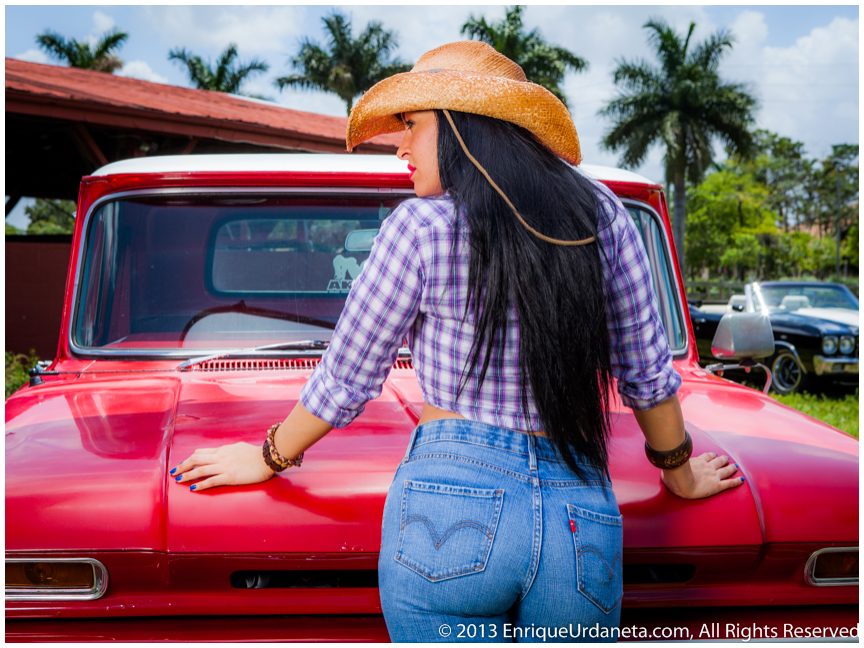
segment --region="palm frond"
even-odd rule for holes
[[[471,39],[475,39],[494,46],[497,33],[486,21],[484,17],[475,18],[472,14],[463,26],[462,24],[460,33],[467,36]]]
[[[93,50],[93,56],[94,60],[98,60],[109,55],[123,44],[128,39],[129,34],[120,30],[115,28],[115,29],[107,32],[100,38]]]
[[[296,73],[277,78],[275,82],[280,89],[288,87],[310,90],[320,90],[336,94],[345,102],[349,112],[355,98],[370,88],[377,82],[394,74],[409,70],[413,65],[397,58],[390,60],[390,53],[399,46],[396,33],[386,30],[380,21],[371,21],[355,39],[352,35],[351,21],[338,11],[334,11],[322,19],[328,37],[327,50],[308,38],[302,40],[298,53],[290,60]]]
[[[725,52],[733,46],[735,40],[730,31],[722,30],[712,35],[707,41],[699,44],[691,55],[691,59],[695,65],[706,70],[715,71],[720,59]]]

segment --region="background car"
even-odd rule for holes
[[[754,288],[755,302],[747,306],[742,295],[733,295],[728,305],[688,305],[701,363],[706,364],[717,361],[711,352],[711,344],[719,322],[724,313],[739,310],[766,310],[770,317],[775,338],[775,353],[769,358],[762,361],[772,372],[772,388],[780,394],[794,393],[807,386],[814,387],[823,381],[857,384],[859,356],[859,300],[846,286],[834,283],[817,282],[771,281],[749,284]]]
[[[381,393],[349,427],[334,430],[306,452],[304,463],[260,484],[194,492],[170,479],[168,471],[196,449],[242,441],[261,445],[266,429],[289,413],[324,351],[357,271],[361,270],[374,232],[400,202],[414,196],[404,162],[376,155],[263,155],[152,157],[110,164],[82,181],[57,359],[6,401],[6,640],[168,640],[173,641],[388,640],[378,593],[377,571],[384,499],[422,408],[422,395],[408,351],[398,354]],[[847,634],[858,623],[858,440],[783,405],[761,393],[710,374],[699,366],[662,188],[630,172],[584,165],[583,172],[599,178],[619,196],[643,238],[662,322],[682,384],[678,395],[696,453],[721,452],[737,463],[746,483],[717,497],[688,502],[669,493],[644,454],[644,439],[632,411],[611,391],[611,478],[624,523],[622,628],[636,628],[634,639],[743,638],[734,628],[769,627],[778,635],[830,626]],[[573,552],[560,566],[570,578],[581,569],[576,537]]]

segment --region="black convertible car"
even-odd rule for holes
[[[690,314],[694,328],[700,360],[704,365],[716,362],[711,351],[711,344],[719,322],[724,314],[739,311],[767,311],[771,321],[775,343],[775,353],[770,357],[760,361],[772,370],[772,389],[781,394],[793,393],[820,380],[831,380],[858,384],[859,340],[859,300],[846,286],[834,283],[777,281],[750,284],[753,296],[749,304],[743,295],[734,295],[726,305],[712,305],[690,304]]]

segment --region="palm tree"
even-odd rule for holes
[[[717,72],[719,60],[734,42],[730,32],[719,31],[703,42],[690,49],[695,23],[691,23],[687,35],[683,40],[662,20],[651,20],[643,26],[651,31],[649,41],[654,48],[660,64],[659,69],[644,61],[620,62],[614,74],[614,82],[620,86],[619,96],[598,113],[613,119],[614,123],[601,142],[606,149],[613,151],[623,150],[621,161],[623,166],[635,167],[642,163],[652,145],[660,142],[666,149],[664,160],[667,184],[674,185],[673,232],[681,271],[684,272],[684,240],[686,216],[686,182],[698,183],[713,160],[712,137],[720,137],[729,152],[743,158],[749,157],[755,141],[748,127],[754,122],[753,113],[758,104],[744,85],[724,82]]]
[[[275,83],[279,88],[292,87],[324,91],[336,94],[345,102],[349,115],[353,104],[353,100],[381,80],[398,73],[409,71],[414,65],[395,58],[388,60],[398,44],[396,32],[384,30],[382,22],[371,21],[357,38],[353,38],[351,21],[339,12],[335,11],[322,19],[328,34],[328,51],[307,38],[302,42],[299,52],[292,60],[293,65],[300,73],[278,78]]]
[[[266,72],[270,65],[255,58],[245,66],[236,60],[238,54],[236,44],[230,43],[218,58],[215,70],[199,56],[194,55],[183,48],[175,48],[169,52],[169,60],[176,60],[186,66],[190,80],[199,89],[209,90],[233,94],[240,94],[240,88],[245,79],[252,74]]]
[[[128,38],[128,33],[115,29],[104,33],[95,46],[73,39],[67,40],[57,33],[47,30],[36,37],[37,44],[49,54],[60,60],[64,60],[72,67],[87,69],[110,73],[122,67],[123,62],[112,53],[122,45]]]
[[[588,66],[587,61],[564,48],[550,45],[545,42],[537,29],[524,33],[522,18],[523,6],[514,6],[507,9],[505,19],[490,26],[483,17],[475,18],[472,14],[461,29],[461,33],[488,44],[521,66],[528,80],[545,87],[566,105],[566,98],[559,86],[568,68],[575,72],[585,71]]]

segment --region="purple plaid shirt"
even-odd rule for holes
[[[505,346],[493,352],[490,368],[476,398],[476,378],[470,378],[460,399],[455,399],[460,378],[472,345],[474,330],[471,315],[464,321],[468,271],[467,230],[460,228],[460,250],[455,281],[451,275],[452,242],[456,231],[453,201],[446,194],[439,198],[409,199],[400,204],[382,224],[368,258],[352,286],[328,349],[301,393],[301,401],[308,411],[338,428],[346,426],[364,410],[366,402],[379,396],[403,340],[407,339],[424,400],[431,405],[492,426],[521,430],[542,430],[539,415],[529,393],[529,412],[521,409],[518,355],[518,326],[513,307],[507,325]],[[600,201],[613,224],[600,230],[598,238],[611,262],[603,260],[607,294],[607,320],[610,338],[612,369],[623,404],[635,409],[650,409],[677,392],[682,379],[672,366],[672,356],[658,310],[647,257],[641,237],[626,209],[606,188],[597,184],[605,199]]]

